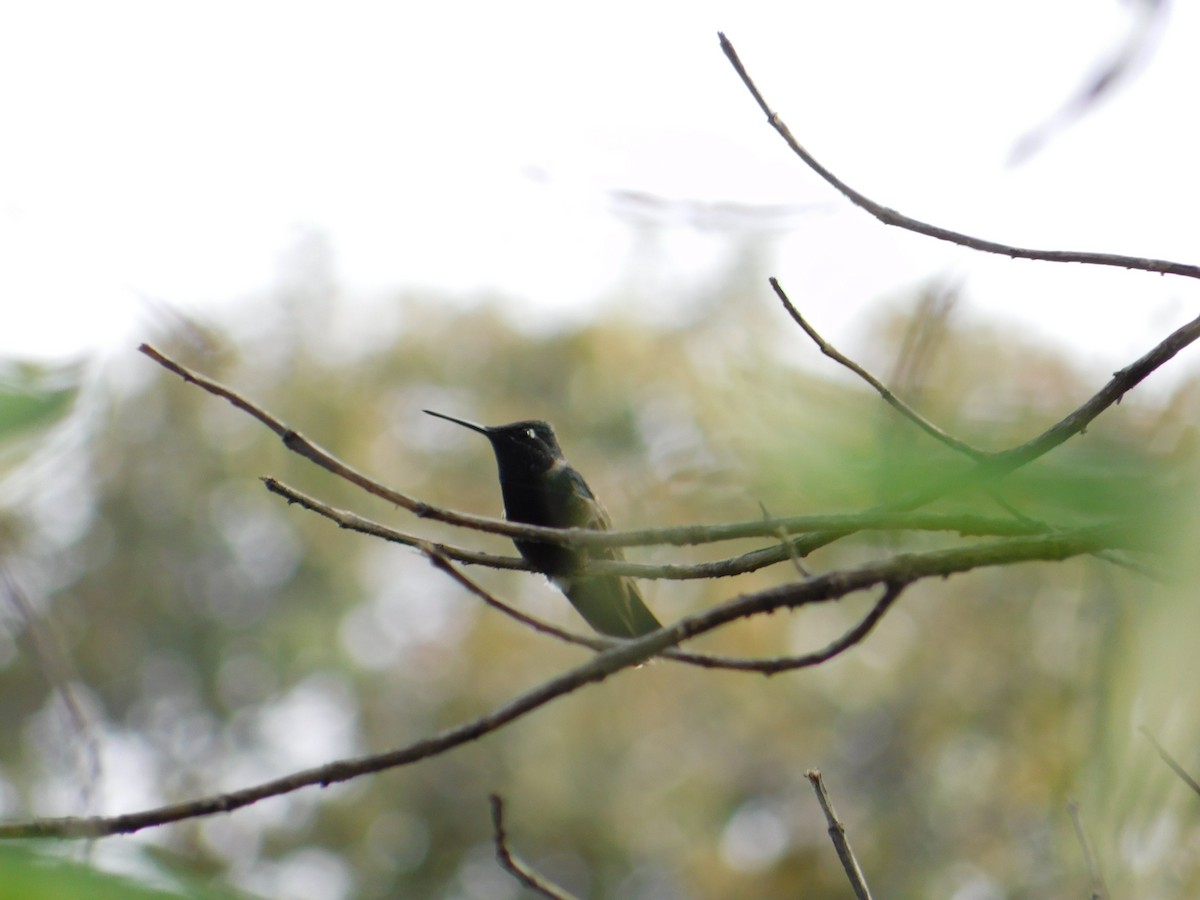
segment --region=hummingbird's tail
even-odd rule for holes
[[[646,606],[634,581],[627,577],[607,575],[559,577],[554,580],[572,604],[594,630],[605,635],[623,638],[636,638],[661,628],[661,624]]]

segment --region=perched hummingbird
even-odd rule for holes
[[[609,530],[610,519],[579,473],[567,463],[551,426],[545,421],[531,420],[496,426],[484,426],[426,409],[425,413],[454,422],[487,436],[495,453],[506,515],[509,521],[549,527]],[[514,539],[521,556],[552,580],[592,628],[601,634],[625,638],[637,637],[662,627],[647,607],[632,579],[623,576],[578,574],[590,560],[623,560],[620,548],[579,549],[561,545]]]

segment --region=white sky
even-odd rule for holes
[[[984,258],[883,227],[847,204],[788,154],[717,48],[716,30],[726,31],[766,95],[806,146],[849,183],[912,216],[1011,243],[1199,260],[1196,92],[1200,82],[1200,4],[1178,4],[1137,76],[1018,168],[1006,164],[1016,140],[1059,108],[1127,35],[1133,5],[1112,0],[841,2],[609,2],[598,7],[561,3],[31,2],[0,5],[0,354],[54,355],[136,341],[147,295],[195,311],[228,305],[273,282],[288,247],[308,229],[329,235],[344,283],[377,296],[398,285],[501,289],[548,316],[580,316],[622,276],[630,254],[630,230],[613,209],[610,191],[644,191],[668,199],[813,206],[780,241],[777,273],[821,329],[849,349],[883,298],[935,274],[958,277],[981,314],[1013,316],[1030,329],[1069,343],[1101,371],[1120,365],[1197,312],[1200,286],[1184,279]],[[667,209],[658,238],[669,254],[663,278],[696,285],[714,268],[712,237]]]

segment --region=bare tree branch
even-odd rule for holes
[[[1104,253],[1031,249],[1018,247],[975,237],[915,219],[875,202],[849,186],[825,167],[797,141],[779,115],[771,109],[745,68],[732,44],[723,33],[718,33],[722,50],[772,126],[797,156],[817,174],[856,205],[865,210],[885,225],[893,226],[980,251],[1017,258],[1063,263],[1077,263],[1124,268],[1200,279],[1200,266],[1157,259]]]
[[[805,775],[813,786],[819,803],[825,816],[829,833],[843,867],[858,900],[870,900],[871,896],[863,874],[850,846],[843,824],[837,816],[824,784],[821,772],[816,769],[809,769]]]
[[[1112,405],[1119,403],[1126,394],[1152,373],[1200,337],[1200,316],[1178,328],[1141,357],[1129,365],[1117,371],[1104,387],[1079,407],[1043,433],[1023,444],[994,455],[986,465],[994,470],[998,477],[1025,465],[1055,448],[1077,434],[1083,433],[1091,422]]]
[[[550,542],[567,541],[557,529],[536,529],[532,526],[519,526],[502,520],[470,515],[437,508],[383,485],[338,459],[251,401],[232,389],[191,370],[167,356],[149,344],[144,343],[139,346],[139,351],[184,380],[228,401],[265,425],[279,436],[287,448],[371,494],[403,508],[422,518],[429,518],[460,526],[475,528],[509,536],[535,537]],[[532,535],[530,529],[548,533]]]
[[[787,535],[841,528],[857,531],[902,531],[951,532],[964,536],[1024,536],[1049,533],[1056,529],[1052,525],[1027,518],[1021,520],[962,514],[875,511],[849,514],[813,515],[720,524],[641,529],[628,531],[598,532],[581,529],[543,529],[586,546],[614,546],[695,545],[756,537],[779,537],[781,531]],[[264,476],[263,483],[272,492],[345,528],[413,548],[429,542],[346,510],[333,507],[274,478]],[[535,571],[524,559],[475,551],[440,543],[433,543],[440,553],[455,561],[501,569]],[[712,569],[705,569],[705,575],[679,575],[677,570],[691,567],[671,567],[599,559],[591,563],[590,570],[610,574],[626,574],[649,578],[707,577]]]
[[[843,354],[825,340],[805,319],[789,298],[775,277],[770,277],[769,283],[791,316],[816,344],[822,353],[853,372],[875,389],[885,401],[919,428],[946,446],[977,461],[984,458],[987,454],[950,435],[899,399],[890,389],[864,368]]]
[[[1035,560],[1062,560],[1140,538],[1111,527],[1082,529],[1045,536],[1017,538],[919,554],[901,554],[894,557],[736,597],[716,607],[685,618],[672,625],[601,652],[586,662],[541,684],[483,716],[404,747],[377,754],[336,761],[242,789],[128,814],[106,817],[55,817],[0,825],[0,838],[89,838],[132,833],[153,826],[227,812],[309,786],[324,786],[421,761],[481,738],[539,708],[590,683],[603,681],[616,672],[638,665],[671,646],[741,618],[837,599],[880,583],[901,587],[927,577],[942,577],[975,569]]]
[[[662,657],[695,665],[704,668],[717,668],[760,673],[768,676],[794,670],[816,666],[830,660],[863,641],[871,632],[898,598],[907,584],[885,584],[884,594],[875,603],[863,619],[837,639],[821,649],[804,655],[763,659],[738,658],[704,654],[694,654],[672,649],[662,652]]]
[[[493,794],[489,797],[493,827],[493,835],[497,858],[502,867],[527,888],[552,900],[574,900],[574,896],[545,879],[525,864],[514,857],[508,847],[503,817],[504,813],[504,801],[500,795]]]
[[[359,515],[351,511],[334,507],[300,491],[272,477],[262,477],[261,481],[269,491],[283,498],[290,504],[295,504],[333,522],[343,529],[373,536],[394,543],[424,551],[426,547],[432,548],[446,558],[468,564],[481,565],[496,569],[534,571],[532,566],[525,560],[517,557],[494,554],[426,540]]]
[[[757,659],[753,658],[691,653],[671,648],[664,650],[660,655],[664,658],[705,668],[752,672],[769,675],[815,666],[831,659],[865,639],[897,599],[905,586],[886,584],[884,593],[862,620],[840,637],[822,649],[803,655]],[[436,566],[488,605],[530,628],[570,643],[601,651],[620,644],[620,640],[601,636],[587,636],[565,631],[518,610],[500,600],[454,567],[453,563],[431,544],[418,547]]]

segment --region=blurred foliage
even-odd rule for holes
[[[30,431],[46,427],[59,419],[68,411],[77,391],[79,372],[77,366],[51,367],[30,363],[11,363],[0,368],[0,440],[7,440]]]
[[[78,394],[83,373],[82,366],[73,364],[53,366],[28,362],[0,361],[0,475],[28,461],[37,448],[52,439],[55,428],[67,418]]]
[[[61,844],[55,849],[69,852],[54,854],[45,852],[48,848],[44,842],[24,846],[12,845],[0,847],[0,880],[6,900],[46,900],[50,898],[68,898],[72,900],[168,900],[186,895],[201,900],[215,900],[235,897],[231,892],[200,885],[186,879],[176,879],[167,869],[160,867],[151,870],[141,860],[136,878],[101,871],[91,865],[68,858],[71,852],[79,850],[79,844],[69,849]]]
[[[574,694],[478,742],[411,767],[93,846],[98,857],[129,842],[183,862],[193,876],[268,897],[519,897],[520,889],[494,862],[486,795],[505,795],[513,851],[582,897],[844,897],[848,891],[804,771],[820,767],[870,883],[881,896],[1079,897],[1089,885],[1066,805],[1074,796],[1115,896],[1191,897],[1200,894],[1198,806],[1132,729],[1145,723],[1180,751],[1196,745],[1195,711],[1180,693],[1197,617],[1183,552],[1183,578],[1163,585],[1096,559],[983,571],[912,587],[866,643],[821,668],[769,678],[655,662]],[[427,536],[508,552],[508,542],[419,521],[316,470],[248,417],[132,353],[88,392],[85,443],[43,467],[38,496],[18,508],[24,529],[4,554],[70,671],[54,671],[34,640],[34,623],[10,613],[0,657],[0,805],[6,817],[129,810],[242,786],[340,757],[402,746],[488,710],[588,657],[487,610],[412,552],[343,531],[268,494],[257,478],[271,474],[334,504]],[[632,303],[604,322],[547,336],[518,326],[501,301],[466,306],[453,298],[407,294],[370,307],[337,301],[338,285],[319,262],[202,346],[166,334],[162,348],[245,394],[356,467],[430,502],[499,515],[499,492],[487,442],[420,413],[424,406],[491,423],[535,416],[553,421],[568,454],[622,526],[726,521],[775,514],[855,511],[965,465],[823,359],[770,300],[759,272],[734,269],[723,289],[687,320],[648,326]],[[896,386],[949,431],[990,450],[1027,440],[1092,393],[1060,359],[1013,336],[956,324],[949,304],[918,303],[880,323],[861,360]],[[1188,383],[1155,407],[1130,398],[1078,439],[1004,483],[1002,495],[1015,512],[1063,525],[1135,513],[1169,525],[1181,548],[1193,541],[1192,497],[1197,387]],[[865,611],[868,596],[746,622],[696,642],[700,648],[738,654],[789,654],[824,645]],[[647,600],[664,621],[796,575],[784,565],[733,580],[646,583]],[[565,601],[538,576],[471,570],[500,596],[567,627],[583,627]],[[818,551],[807,564],[820,571],[894,551],[956,544],[954,535],[865,535]],[[633,551],[638,560],[703,559],[734,551],[723,548]],[[1005,514],[993,497],[956,497],[940,507]],[[85,727],[69,716],[65,694],[84,712]]]

